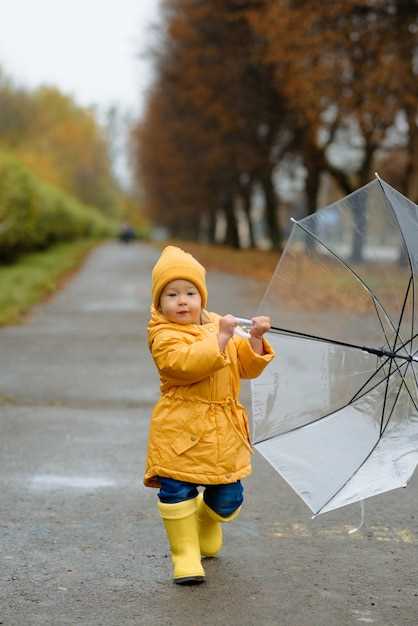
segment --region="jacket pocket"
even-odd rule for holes
[[[180,455],[191,448],[198,443],[199,439],[198,435],[187,433],[183,433],[177,437],[169,443],[177,455]]]

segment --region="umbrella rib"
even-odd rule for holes
[[[254,445],[260,444],[280,436],[286,435],[295,432],[299,430],[310,426],[321,421],[346,408],[352,403],[351,399],[350,401],[324,415],[322,415],[314,420],[310,422],[299,425],[280,433],[273,434],[263,439],[255,441]],[[388,377],[386,377],[377,383],[363,394],[357,397],[356,401],[361,399],[375,389],[380,385],[384,383]],[[395,370],[391,372],[390,376],[394,376],[405,364],[405,362],[399,366],[397,365]]]
[[[377,369],[363,384],[357,391],[347,404],[348,405],[352,403],[363,396],[358,395],[363,391],[363,390],[369,383],[388,362],[391,359],[388,357]],[[373,389],[374,387],[373,388],[369,390],[369,391]]]
[[[413,266],[410,254],[400,223],[397,215],[388,196],[387,197],[386,191],[379,176],[377,176],[378,181],[382,190],[387,203],[392,211],[395,220],[398,225],[399,231],[406,251],[408,258],[410,269],[412,276],[414,276]],[[414,284],[413,289],[414,291]]]
[[[324,508],[337,496],[352,479],[355,475],[364,465],[371,456],[381,440],[380,434],[377,441],[372,448],[366,457],[362,462],[352,473],[338,490],[334,492],[332,496],[314,513],[315,516],[319,515]]]
[[[418,382],[414,367],[412,364],[412,372],[415,382],[415,383],[418,388]],[[415,290],[413,286],[413,296],[412,294],[413,302],[413,311],[415,311]],[[413,343],[411,342],[410,354],[411,353],[414,358],[417,352],[417,351],[413,352]],[[414,328],[414,315],[412,315],[412,332]],[[412,334],[413,336],[413,331]]]
[[[318,236],[317,236],[299,222],[295,221],[295,224],[303,230],[307,234],[313,238],[350,271],[354,275],[364,288],[367,292],[371,298],[376,309],[375,300],[379,304],[388,319],[394,330],[395,330],[396,326],[380,301],[375,294],[373,294],[369,287],[365,283],[361,277],[337,254],[330,248],[320,240]]]
[[[393,208],[392,204],[387,194],[381,178],[377,174],[377,179],[380,186],[382,190],[384,197],[392,212],[394,218],[398,226],[401,238],[405,248],[408,259],[411,274],[412,284],[412,311],[415,312],[415,281],[413,280],[415,276],[414,273],[413,265],[410,253],[398,216],[396,212]],[[414,331],[414,315],[412,315],[411,335],[415,338]],[[417,385],[418,383],[414,368],[412,368],[414,378]],[[411,353],[413,350],[413,346],[411,343]]]
[[[411,331],[411,335],[415,334],[414,333],[414,322],[415,302],[415,280],[413,280],[412,283],[412,302]],[[410,352],[414,351],[413,350],[413,346],[411,344],[411,348]],[[416,380],[415,375],[414,368],[412,368],[414,375],[415,380]],[[413,269],[412,271],[412,278],[414,279]]]
[[[408,361],[406,371],[403,373],[399,371],[401,366],[398,369],[399,373],[402,378],[402,384],[404,384],[410,398],[417,412],[418,412],[418,406],[415,401],[409,388],[404,378],[406,375],[408,368],[412,365]],[[388,420],[384,429],[382,430],[384,431],[390,418],[388,418]]]
[[[302,338],[309,339],[325,343],[361,350],[381,357],[386,356],[390,358],[394,357],[396,353],[389,352],[376,348],[354,344],[333,339],[310,334],[299,331],[295,331],[275,326],[270,326],[269,332],[280,334],[285,334]],[[402,355],[398,355],[398,358],[402,358],[409,361],[409,357]],[[408,340],[404,345],[411,342],[418,335],[415,335],[412,339]]]
[[[376,449],[388,425],[390,420],[401,390],[404,379],[399,387],[397,395],[394,403],[392,409],[391,413],[385,425],[384,429],[380,432],[379,437],[367,456],[347,479],[329,499],[322,505],[320,509],[313,514],[318,516],[324,508],[338,495],[363,466],[368,460]],[[409,392],[408,387],[405,382],[405,386],[408,392],[415,407],[416,407],[415,403]],[[407,370],[410,364],[411,363],[407,363]]]
[[[351,399],[348,404],[352,403],[358,398],[360,393],[377,374],[388,362],[391,357],[388,357],[378,368],[363,384],[357,391]],[[396,353],[405,348],[406,345],[412,341],[412,339],[404,343],[396,349],[395,353],[393,358],[396,358]],[[401,370],[399,366],[398,371]]]
[[[395,349],[397,340],[398,340],[399,332],[402,322],[411,285],[413,276],[412,277],[412,273],[409,280],[408,286],[406,290],[401,312],[398,323],[395,337],[392,348],[392,352]],[[389,380],[392,368],[393,360],[391,358],[389,366],[389,375],[386,380],[386,384],[383,404],[381,417],[380,428],[380,434],[382,434],[383,430],[384,419],[386,407],[388,390],[389,386]]]
[[[367,380],[351,399],[346,406],[363,397],[368,393],[373,390],[380,384],[385,380],[387,380],[387,376],[383,379],[379,383],[372,387],[365,393],[361,395],[358,395],[386,364],[389,360],[388,357],[379,367]],[[397,373],[401,376],[407,390],[415,407],[418,412],[418,407],[415,403],[407,384],[404,379],[406,372],[404,373],[401,372],[401,367],[406,364],[404,362],[394,370],[393,374]],[[406,370],[407,370],[411,362],[406,362],[407,366]],[[399,349],[403,349],[402,345]]]
[[[290,433],[322,420],[345,408],[354,402],[360,399],[375,389],[386,381],[389,375],[384,378],[371,387],[364,393],[360,395],[360,393],[367,385],[388,362],[391,357],[388,357],[368,379],[356,393],[347,403],[312,421],[307,424],[303,424],[278,434],[277,433],[263,439],[253,442],[256,444],[265,442],[274,438],[275,437]],[[393,376],[398,373],[403,376],[401,369],[405,364],[405,360],[401,365],[397,365],[395,370],[389,376]],[[415,339],[412,338],[396,349],[395,356],[396,359],[396,353],[405,348],[406,345]],[[407,385],[405,382],[405,386],[412,401],[418,412],[418,409]]]
[[[397,402],[401,391],[403,386],[405,386],[407,392],[416,410],[418,411],[418,408],[414,400],[406,383],[404,376],[406,376],[408,370],[411,364],[408,361],[406,369],[404,374],[400,373],[401,377],[402,377],[402,381],[398,389],[396,397],[394,402],[389,416],[382,430],[382,435],[383,435],[391,419]]]
[[[403,378],[398,390],[396,398],[394,403],[389,417],[383,429],[380,433],[377,441],[361,464],[358,466],[344,483],[320,508],[314,515],[318,515],[344,488],[351,480],[354,476],[364,465],[371,456],[381,440],[384,433],[390,421],[397,401],[403,384],[405,384],[405,386],[415,407],[418,409],[413,399]],[[407,362],[406,371],[410,365],[410,362]],[[397,369],[394,373],[392,374],[396,373]]]
[[[395,357],[388,357],[378,368],[364,383],[362,386],[351,399],[348,404],[352,403],[356,400],[362,397],[368,393],[368,392],[373,390],[376,386],[371,388],[364,394],[360,396],[358,395],[388,362],[389,360],[393,361],[397,358],[405,358],[403,357],[397,357],[396,353],[405,348],[406,345],[412,341],[410,340],[397,348],[395,352]],[[402,363],[393,373],[399,372],[402,377],[403,375],[400,369],[405,363]],[[379,384],[386,380],[387,376],[379,382]],[[408,359],[407,363],[410,364]]]
[[[370,348],[339,341],[299,332],[280,328],[278,327],[271,327],[270,331],[274,331],[279,334],[286,333],[293,336],[310,339],[317,341],[329,343],[346,347],[354,348],[369,352],[378,356],[387,356],[386,360],[379,366],[377,370],[373,373],[345,406],[346,406],[362,396],[357,396],[364,388],[386,364],[390,360],[394,358],[404,359],[409,361],[409,357],[396,354],[403,349],[415,339],[417,335],[415,335],[401,345],[392,353],[386,353],[377,349]],[[415,372],[413,368],[414,376],[415,378]],[[373,386],[369,391],[375,388]],[[399,368],[394,372],[399,371]],[[412,401],[414,401],[411,396]]]
[[[385,338],[386,342],[388,348],[390,348],[390,342],[389,337],[388,337],[382,320],[377,306],[375,301],[373,300],[375,307],[376,310],[376,314],[379,320],[383,334]]]
[[[407,384],[405,382],[405,387],[412,402],[416,411],[418,412],[418,407],[411,393]],[[410,365],[408,362],[408,366]]]
[[[368,384],[377,374],[388,362],[392,358],[397,358],[397,352],[403,349],[410,343],[414,340],[415,337],[412,338],[397,348],[394,354],[394,357],[388,357],[368,379],[364,383],[352,398],[348,404],[353,402],[359,397],[363,397],[358,395]],[[400,358],[405,358],[401,356]],[[399,366],[398,372],[400,368]]]
[[[395,349],[397,340],[399,336],[399,333],[403,318],[409,293],[411,287],[411,283],[413,286],[413,275],[411,274],[408,285],[405,295],[404,300],[402,307],[401,313],[398,324],[396,330],[396,334],[394,342],[392,347],[392,351]]]
[[[398,398],[402,385],[404,385],[413,404],[416,410],[418,411],[418,407],[414,399],[406,381],[404,377],[406,375],[410,365],[411,365],[412,361],[409,361],[405,373],[400,372],[400,376],[402,377],[402,383],[400,387],[391,412],[382,431],[383,434],[390,420]],[[414,312],[414,298],[415,294],[414,287],[413,275],[412,273],[410,279],[405,297],[404,302],[398,326],[398,331],[401,325],[408,296],[409,290],[412,283],[412,296],[413,304],[412,309]],[[414,368],[412,365],[412,371],[415,382],[417,385],[417,380]],[[412,314],[412,331],[414,326],[414,317]],[[396,345],[397,336],[395,339],[394,346]],[[409,351],[410,353],[412,349],[412,342],[411,347]],[[382,425],[383,423],[384,414],[382,417]],[[413,341],[414,337],[410,340]],[[401,348],[405,346],[405,343]]]
[[[418,387],[418,381],[417,376],[415,372],[415,369],[412,365],[412,374],[414,378],[416,386]],[[418,351],[416,351],[411,355],[414,357],[415,357]]]
[[[404,376],[406,375],[406,371],[403,375],[402,372],[400,375],[402,376],[405,387],[412,402],[416,411],[418,412],[418,406],[415,401],[409,388],[403,377]],[[408,367],[412,364],[408,363]]]

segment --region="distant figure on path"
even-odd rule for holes
[[[125,223],[121,226],[121,228],[119,232],[119,240],[124,243],[128,243],[136,239],[136,236],[135,231],[129,224]]]

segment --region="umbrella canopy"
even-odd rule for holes
[[[418,207],[382,180],[378,178],[345,198],[296,223],[260,307],[260,313],[271,316],[275,334],[268,336],[278,355],[261,376],[252,382],[253,424],[253,442],[256,448],[298,493],[316,515],[407,484],[418,462],[418,419],[417,370],[418,352],[417,287],[418,265]]]

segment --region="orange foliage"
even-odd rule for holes
[[[31,92],[0,83],[0,103],[5,102],[4,120],[0,120],[0,145],[8,150],[13,150],[14,154],[38,176],[50,183],[77,197],[85,203],[95,205],[109,214],[115,210],[118,190],[111,169],[107,143],[104,133],[91,111],[76,104],[73,99],[53,87],[42,87]]]
[[[277,97],[273,107],[270,81],[265,80],[264,69],[253,63],[252,52],[254,46],[253,33],[245,17],[238,11],[239,2],[214,0],[208,3],[192,3],[185,0],[165,2],[168,35],[163,49],[157,58],[158,79],[150,95],[144,120],[134,132],[134,141],[137,147],[138,177],[144,185],[147,205],[154,219],[171,226],[185,221],[198,222],[202,216],[222,207],[226,198],[237,193],[243,174],[250,177],[258,170],[269,167],[273,132],[268,136],[259,134],[262,124],[269,129],[277,123]]]
[[[418,168],[418,97],[416,89],[416,52],[418,48],[418,3],[399,0],[338,0],[323,2],[312,0],[209,0],[203,3],[184,0],[164,0],[163,5],[165,28],[162,47],[154,54],[157,79],[150,95],[146,114],[134,133],[139,179],[143,185],[150,215],[158,222],[173,227],[184,223],[192,225],[195,235],[202,216],[210,216],[242,192],[242,181],[247,181],[246,193],[250,194],[256,184],[265,193],[266,223],[270,226],[278,216],[277,199],[272,191],[275,170],[284,165],[291,172],[302,164],[306,173],[305,184],[308,211],[316,209],[321,173],[328,171],[343,193],[349,193],[372,178],[377,156],[396,140],[407,153],[400,189],[408,195],[414,173]]]
[[[404,7],[401,2],[391,2],[360,0],[338,0],[321,3],[310,0],[290,1],[286,0],[264,0],[262,9],[248,13],[250,21],[265,42],[264,62],[274,65],[277,86],[289,101],[290,106],[297,114],[300,124],[309,134],[308,141],[323,161],[319,167],[330,166],[328,155],[321,147],[327,147],[333,140],[337,131],[356,137],[359,154],[356,179],[353,188],[368,181],[373,170],[372,158],[378,149],[382,147],[395,123],[400,110],[413,106],[416,114],[418,101],[416,91],[411,88],[415,80],[413,65],[418,42],[416,23],[418,10],[416,6]],[[349,178],[345,177],[346,191],[350,191]]]

